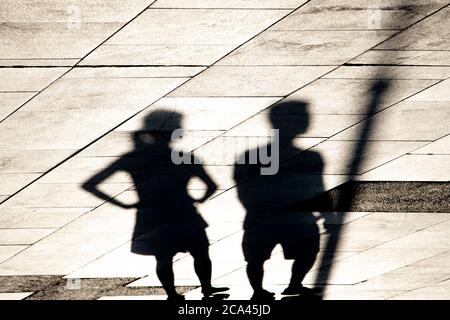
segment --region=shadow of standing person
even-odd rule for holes
[[[323,192],[323,183],[322,179],[323,161],[318,153],[311,151],[305,151],[294,146],[294,137],[307,131],[309,119],[306,102],[286,102],[274,105],[270,111],[271,128],[278,129],[278,136],[273,137],[269,143],[247,151],[241,156],[235,166],[234,178],[237,184],[238,196],[246,211],[242,248],[247,264],[247,276],[254,292],[252,299],[257,300],[272,300],[275,294],[263,289],[264,265],[265,261],[270,259],[273,250],[278,244],[282,247],[285,259],[293,259],[290,282],[288,287],[283,291],[283,295],[292,295],[311,296],[319,291],[302,286],[302,282],[314,263],[319,250],[320,240],[319,229],[316,222],[319,218],[310,211],[300,212],[294,212],[289,210],[290,205]],[[273,162],[278,157],[278,161],[284,161],[277,171],[264,175],[261,170],[267,162],[260,158],[269,152]],[[250,163],[252,158],[258,160]]]
[[[134,145],[134,150],[124,155],[109,166],[96,174],[83,184],[84,189],[102,199],[122,208],[137,208],[136,221],[132,240],[131,251],[138,254],[155,256],[157,263],[156,273],[170,300],[183,300],[183,296],[178,294],[175,288],[173,268],[173,257],[179,252],[189,252],[194,260],[194,269],[201,283],[203,296],[207,297],[217,292],[224,291],[228,288],[215,288],[211,286],[211,274],[212,268],[208,250],[209,243],[205,230],[207,224],[196,210],[195,203],[205,202],[216,190],[216,185],[204,170],[203,166],[190,153],[183,156],[191,161],[176,165],[173,160],[173,155],[180,154],[171,148],[172,134],[176,129],[181,129],[182,116],[177,113],[162,110],[152,112],[146,117],[143,130],[137,132],[133,135]],[[139,201],[132,205],[126,204],[100,191],[99,185],[118,171],[123,171],[130,174],[135,185]],[[199,178],[206,186],[206,193],[200,199],[194,199],[188,194],[187,186],[190,180],[195,177]],[[169,118],[174,130],[165,131],[145,130],[154,127],[154,123]]]

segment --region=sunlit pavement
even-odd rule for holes
[[[214,196],[198,208],[209,225],[210,254],[213,264],[213,284],[230,286],[230,299],[248,299],[252,293],[245,272],[245,263],[241,250],[244,209],[237,198],[233,172],[234,156],[247,150],[250,137],[268,137],[268,107],[279,101],[303,101],[309,104],[309,128],[293,140],[299,147],[320,153],[324,162],[323,179],[325,191],[335,188],[348,181],[438,182],[444,195],[449,193],[450,165],[450,8],[447,0],[402,1],[204,0],[171,0],[95,1],[56,0],[44,1],[24,1],[2,0],[0,21],[0,276],[58,275],[73,279],[98,278],[134,278],[129,287],[159,287],[154,258],[129,252],[135,219],[135,209],[121,209],[82,190],[82,183],[133,148],[132,134],[142,128],[144,119],[152,111],[162,109],[183,114],[184,138],[176,144],[202,158],[206,170],[219,187]],[[371,212],[363,206],[361,210],[339,213],[340,242],[326,268],[330,271],[322,284],[325,299],[450,299],[450,212],[390,210]],[[279,295],[289,281],[290,264],[277,247],[266,266],[265,286]],[[137,199],[131,176],[120,172],[101,184],[101,190],[129,204]],[[190,255],[178,254],[174,266],[177,286],[198,286]],[[390,85],[372,114],[367,113],[372,85],[382,79]],[[349,166],[355,157],[353,152],[368,122],[373,130],[364,138],[364,154],[358,156],[359,171],[349,176]],[[0,299],[23,299],[34,295],[19,289],[0,293]],[[170,117],[153,119],[153,130],[172,130]],[[304,282],[314,287],[324,250]],[[199,288],[185,294],[187,299],[201,299]],[[194,182],[189,190],[194,194],[205,189]],[[323,250],[329,236],[321,224]],[[161,294],[136,298],[162,299]]]

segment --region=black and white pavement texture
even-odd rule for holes
[[[450,8],[448,0],[125,0],[100,1],[96,0],[1,0],[0,13],[0,299],[166,299],[156,274],[154,256],[134,254],[131,249],[136,219],[136,208],[121,208],[86,191],[82,184],[134,149],[134,134],[143,130],[170,132],[176,125],[175,115],[183,115],[183,136],[173,146],[193,153],[217,185],[214,195],[196,207],[208,224],[213,285],[230,287],[230,299],[249,299],[252,293],[241,248],[245,210],[239,198],[233,171],[236,157],[252,147],[254,142],[270,139],[270,107],[281,102],[308,106],[306,110],[278,116],[295,125],[281,135],[298,147],[280,163],[300,161],[306,170],[291,173],[290,178],[321,181],[322,185],[307,184],[291,207],[301,215],[308,194],[310,209],[328,213],[339,237],[331,255],[327,243],[333,232],[319,220],[321,251],[303,283],[307,286],[321,285],[324,299],[450,299]],[[190,254],[178,253],[174,260],[176,288],[188,299],[202,299]],[[292,260],[285,260],[278,246],[265,266],[264,286],[279,295],[289,282]],[[135,181],[122,170],[101,183],[100,188],[113,198],[129,204],[137,200]],[[205,186],[193,180],[187,188],[194,198],[205,192]],[[304,151],[320,154],[324,167],[317,171]],[[139,157],[128,164],[131,171],[142,167]],[[374,96],[374,86],[384,82],[383,95]],[[296,132],[295,123],[310,122],[303,132]],[[350,193],[352,198],[344,204],[339,199]],[[149,119],[158,110],[170,111]],[[154,175],[171,175],[163,169]]]

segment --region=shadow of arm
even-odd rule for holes
[[[109,177],[113,175],[116,172],[120,170],[116,163],[112,165],[97,173],[82,184],[82,188],[86,191],[94,195],[99,198],[117,206],[122,208],[127,209],[135,207],[135,205],[131,205],[125,204],[117,200],[111,196],[105,193],[98,188],[99,185]]]
[[[199,166],[197,172],[197,176],[206,184],[207,188],[205,195],[201,198],[196,201],[200,203],[204,202],[210,197],[217,191],[217,186],[216,184],[210,177],[206,172],[202,166]]]

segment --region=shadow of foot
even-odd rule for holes
[[[261,302],[267,302],[274,301],[275,299],[275,294],[271,292],[264,290],[263,291],[257,292],[254,293],[250,300],[252,301]]]
[[[310,288],[300,285],[298,286],[290,286],[285,289],[282,293],[282,295],[315,295],[320,294],[322,293],[322,289],[318,288]]]

